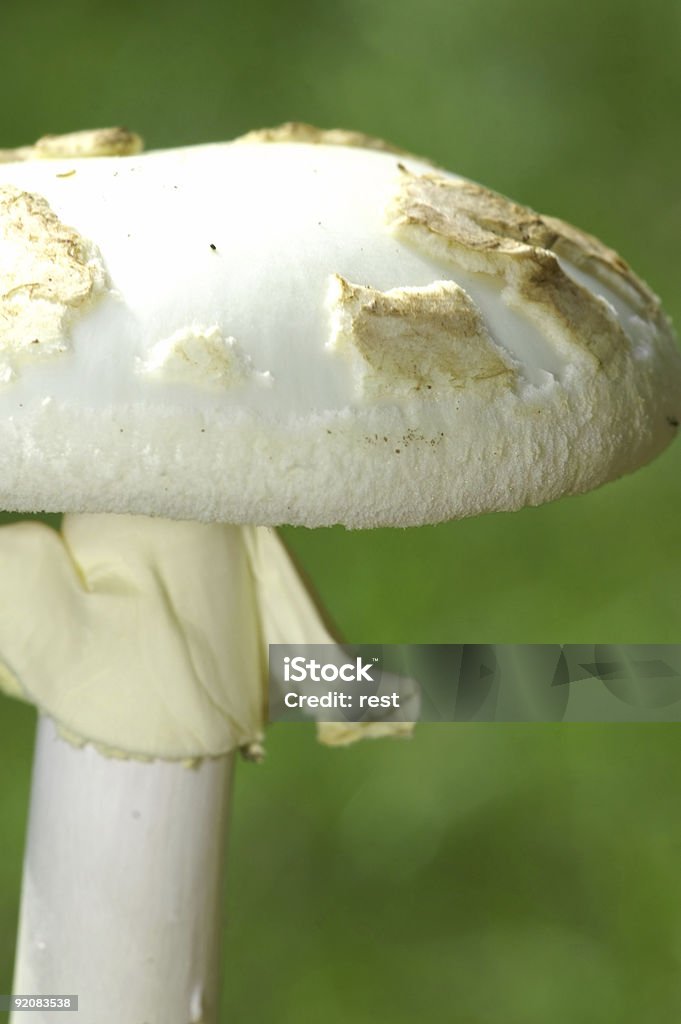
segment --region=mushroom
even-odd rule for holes
[[[15,991],[78,991],[88,1020],[180,1023],[216,1020],[219,886],[233,751],[260,757],[267,702],[263,682],[267,643],[333,643],[312,600],[271,526],[408,526],[536,504],[598,486],[648,462],[673,440],[681,417],[681,360],[659,300],[616,254],[591,236],[364,135],[287,124],[231,142],[139,155],[139,137],[118,129],[54,138],[0,156],[0,508],[65,513],[61,535],[39,522],[21,523],[0,530],[0,687],[40,708]],[[407,734],[410,726],[397,715],[393,721],[320,724],[322,739],[342,744],[360,735]]]

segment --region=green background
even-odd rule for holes
[[[681,763],[678,726],[434,725],[420,727],[413,742],[378,742],[343,751],[321,749],[307,726],[283,725],[271,729],[266,764],[239,766],[226,901],[224,1019],[264,1024],[320,1020],[327,1024],[400,1024],[431,1019],[467,1024],[562,1024],[678,1020],[681,1015]],[[46,133],[121,123],[142,133],[150,148],[219,139],[291,118],[381,135],[548,213],[573,221],[615,246],[658,291],[676,322],[681,322],[678,282],[681,227],[681,7],[673,0],[419,0],[257,0],[172,2],[1,0],[0,146],[20,145]],[[344,635],[355,642],[416,643],[459,642],[680,642],[679,444],[649,468],[594,493],[536,509],[410,531],[288,530],[284,532]],[[0,993],[9,989],[34,724],[31,710],[3,699],[0,703]]]

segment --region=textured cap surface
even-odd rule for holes
[[[659,301],[618,256],[592,237],[364,136],[291,125],[228,143],[138,155],[138,139],[118,157],[90,155],[82,135],[73,159],[52,141],[50,154],[0,164],[0,508],[23,511],[122,512],[238,523],[369,526],[418,524],[532,504],[588,489],[648,462],[673,439],[681,416],[681,359]]]

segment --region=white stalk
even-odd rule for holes
[[[241,528],[124,516],[72,516],[65,519],[61,536],[39,523],[19,524],[0,532],[0,559],[6,598],[0,618],[1,683],[12,692],[34,700],[43,713],[38,734],[13,992],[19,995],[78,995],[81,1018],[91,1024],[209,1024],[217,1022],[222,878],[233,753],[239,746],[254,749],[263,724],[262,659],[252,575]],[[34,1013],[36,1024],[54,1020],[52,1011]]]
[[[19,940],[13,991],[18,994],[78,994],[80,1018],[101,1024],[212,1024],[217,1021],[223,870],[232,763],[232,755],[202,761],[194,768],[175,762],[143,762],[105,757],[91,746],[76,747],[59,737],[52,722],[43,716],[39,726],[21,908]],[[54,1020],[53,1012],[31,1014],[36,1024]],[[12,1015],[13,1024],[23,1024],[23,1013]]]

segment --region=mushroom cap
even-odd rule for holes
[[[681,416],[681,358],[659,300],[612,250],[554,217],[542,216],[493,192],[363,136],[290,125],[226,143],[131,155],[60,156],[58,145],[41,158],[0,163],[0,507],[10,510],[131,513],[230,523],[371,526],[420,524],[540,503],[595,487],[649,461],[674,438]]]

